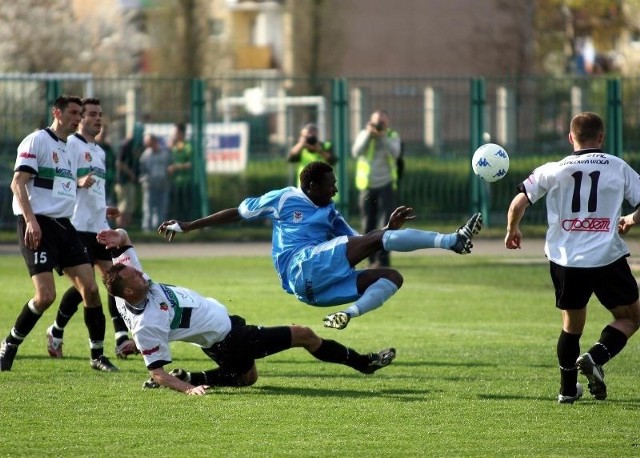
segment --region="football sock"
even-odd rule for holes
[[[82,302],[82,295],[77,291],[75,287],[71,287],[65,291],[61,300],[60,304],[54,323],[52,331],[52,335],[57,338],[63,338],[64,329],[73,315],[77,312],[79,304]]]
[[[89,335],[91,354],[91,358],[95,359],[102,355],[103,351],[106,321],[105,316],[101,307],[88,308],[84,306],[84,319]]]
[[[129,339],[128,333],[126,332],[116,332],[115,335],[115,343],[117,347]]]
[[[323,339],[320,347],[314,352],[310,352],[313,356],[321,361],[346,365],[355,369],[360,370],[366,368],[369,362],[369,358],[333,340]]]
[[[414,251],[419,249],[436,248],[450,249],[457,242],[457,236],[455,233],[449,234],[443,234],[436,232],[411,229],[404,229],[400,230],[388,230],[383,235],[382,241],[384,249],[388,251],[407,252]]]
[[[625,334],[621,331],[609,325],[608,324],[602,331],[599,341],[591,347],[591,348],[588,352],[591,356],[595,364],[599,365],[603,365],[619,353],[624,347],[628,340]]]
[[[17,318],[15,324],[7,338],[7,342],[14,344],[19,345],[35,326],[42,315],[36,308],[33,299],[30,299],[24,306]]]
[[[557,347],[557,355],[559,364],[561,381],[560,393],[569,396],[574,396],[576,393],[576,386],[578,375],[578,371],[576,365],[576,361],[580,353],[580,347],[579,343],[581,334],[572,334],[568,333],[563,330],[558,338]]]
[[[357,317],[373,310],[379,307],[398,291],[398,287],[391,281],[385,278],[381,278],[366,289],[362,296],[344,311],[351,317]]]

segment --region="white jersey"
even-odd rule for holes
[[[77,133],[68,137],[67,142],[67,151],[77,157],[77,176],[82,177],[92,172],[95,182],[90,188],[78,188],[73,216],[71,220],[77,231],[96,233],[109,227],[106,217],[106,155],[103,149],[95,143],[90,143],[83,137]]]
[[[66,143],[57,137],[49,128],[30,133],[19,145],[14,170],[30,173],[34,176],[26,185],[31,207],[34,214],[47,216],[53,218],[71,218],[76,200],[76,174],[77,166],[75,156],[66,151]],[[22,215],[22,210],[14,195],[12,206],[15,215]]]
[[[183,341],[205,348],[209,347],[225,338],[231,329],[231,322],[225,306],[211,298],[205,298],[193,291],[185,288],[153,282],[145,273],[144,276],[151,286],[144,302],[140,304],[128,304],[121,298],[116,297],[116,305],[127,326],[132,333],[134,340],[144,359],[147,368],[156,369],[172,362],[169,341]],[[114,263],[124,263],[132,266],[142,272],[142,268],[134,249],[130,247],[117,258],[112,259]]]
[[[618,233],[617,228],[624,199],[634,208],[640,206],[640,176],[622,159],[602,152],[598,149],[585,149],[568,156],[558,162],[550,162],[536,169],[520,186],[532,204],[546,195],[547,215],[549,228],[546,236],[545,253],[549,260],[562,266],[575,267],[597,267],[607,265],[624,256],[629,254],[628,248]]]

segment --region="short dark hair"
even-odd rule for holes
[[[119,263],[113,265],[108,268],[104,275],[102,280],[105,287],[108,293],[115,297],[122,297],[125,287],[124,280],[119,273],[127,266],[125,264]]]
[[[333,172],[333,167],[325,162],[321,161],[315,161],[310,163],[301,170],[300,177],[301,188],[305,190],[310,190],[310,184],[313,182],[319,183],[323,180],[326,173]]]
[[[91,97],[87,97],[82,99],[82,109],[81,113],[84,114],[86,105],[100,105],[101,103],[99,98]]]
[[[580,144],[598,140],[600,135],[604,132],[604,124],[602,119],[598,114],[591,112],[583,112],[573,117],[570,124],[570,131],[575,141]]]
[[[186,124],[182,122],[180,122],[175,124],[175,127],[177,131],[183,134],[186,134]]]
[[[53,107],[60,110],[60,111],[64,111],[70,103],[75,103],[82,107],[83,103],[81,97],[71,95],[62,95],[58,97],[54,102]]]

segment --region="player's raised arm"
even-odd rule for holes
[[[129,237],[127,232],[123,229],[107,229],[99,232],[96,237],[98,242],[99,243],[106,246],[107,249],[118,249],[125,246],[133,246],[133,244]]]
[[[391,215],[387,224],[383,229],[391,229],[395,230],[399,229],[403,226],[406,221],[416,219],[412,207],[401,206],[396,208]]]
[[[189,222],[180,222],[176,220],[171,220],[163,222],[158,228],[158,232],[163,235],[169,241],[173,240],[177,232],[188,232],[192,230],[199,229],[210,226],[228,224],[238,222],[242,220],[237,207],[223,210],[199,219]]]

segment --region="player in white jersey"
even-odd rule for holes
[[[83,241],[92,263],[103,275],[112,264],[110,255],[104,246],[97,243],[96,236],[99,231],[111,228],[106,218],[115,218],[120,215],[116,207],[108,207],[106,201],[106,163],[105,152],[96,142],[95,138],[101,130],[103,113],[100,104],[100,100],[96,98],[83,98],[82,103],[82,117],[79,127],[79,131],[68,137],[66,149],[69,153],[77,158],[77,175],[81,177],[92,176],[95,181],[91,187],[78,189],[71,221]],[[76,288],[72,286],[63,294],[54,323],[47,330],[47,351],[52,358],[62,358],[63,335],[64,329],[82,301],[82,296]],[[126,326],[116,307],[114,296],[108,295],[109,311],[115,331],[116,349],[116,356],[122,358],[136,352],[135,343],[129,338]],[[93,346],[103,347],[103,342],[92,342]]]
[[[44,312],[54,302],[56,293],[53,270],[67,275],[80,293],[87,308],[86,322],[91,342],[98,342],[104,339],[104,317],[98,289],[90,262],[81,240],[70,221],[74,207],[77,187],[91,187],[96,180],[90,175],[77,180],[77,158],[66,150],[65,139],[77,129],[81,116],[82,101],[77,97],[64,95],[57,98],[52,108],[53,122],[49,128],[32,133],[19,144],[11,188],[14,194],[13,209],[18,218],[18,230],[20,247],[35,288],[35,296],[25,304],[8,336],[0,344],[0,371],[7,371],[11,369],[19,346],[31,331]],[[103,371],[106,364],[102,348],[91,348],[90,366],[95,369]]]
[[[594,113],[586,112],[574,117],[571,121],[569,139],[574,149],[572,154],[557,162],[550,162],[536,169],[519,187],[520,193],[515,196],[508,209],[508,222],[505,246],[509,249],[517,249],[521,247],[522,235],[519,226],[527,207],[546,195],[547,217],[549,226],[546,237],[545,253],[550,263],[550,273],[555,289],[556,305],[562,312],[563,327],[558,340],[557,351],[561,379],[559,403],[572,403],[582,396],[582,386],[577,382],[578,370],[588,379],[590,393],[597,399],[604,400],[607,395],[602,366],[620,352],[640,325],[640,303],[638,299],[638,286],[626,259],[629,255],[628,249],[618,232],[625,232],[640,219],[640,210],[621,218],[621,207],[625,201],[637,210],[640,205],[640,176],[623,159],[601,152],[604,135],[604,127],[601,117]],[[613,316],[613,321],[604,328],[598,341],[585,353],[580,355],[580,340],[586,321],[586,306],[593,293]]]
[[[399,230],[406,221],[414,218],[412,207],[397,207],[385,228],[360,235],[348,224],[337,210],[332,199],[338,192],[333,168],[325,162],[315,161],[304,167],[300,176],[301,188],[289,187],[269,192],[260,197],[245,199],[238,208],[230,208],[191,222],[166,221],[158,229],[171,241],[176,231],[184,232],[213,225],[224,224],[245,220],[271,219],[273,224],[272,257],[284,290],[306,304],[322,307],[354,303],[343,311],[330,314],[324,318],[324,326],[338,329],[344,329],[351,319],[364,314],[379,307],[398,291],[404,280],[397,270],[389,268],[370,268],[356,271],[355,266],[380,250],[407,252],[427,248],[441,248],[463,254],[469,253],[472,247],[472,237],[481,230],[482,218],[477,212],[469,221],[455,232],[448,234],[411,229]]]
[[[229,315],[224,305],[212,298],[206,298],[187,288],[154,282],[144,273],[132,243],[125,230],[100,231],[97,240],[111,250],[114,265],[108,269],[103,281],[108,291],[117,298],[117,305],[142,355],[147,368],[152,378],[143,386],[148,387],[165,386],[184,393],[194,395],[204,394],[206,389],[213,386],[248,386],[254,384],[258,377],[255,360],[295,347],[303,347],[313,356],[321,361],[346,365],[364,374],[372,374],[379,369],[390,364],[395,357],[395,350],[390,348],[377,352],[363,355],[334,341],[320,338],[310,328],[298,325],[271,327],[248,325],[242,317]],[[201,347],[204,353],[217,363],[217,368],[200,372],[189,372],[182,369],[175,369],[169,373],[163,368],[172,363],[170,341],[182,341]]]

